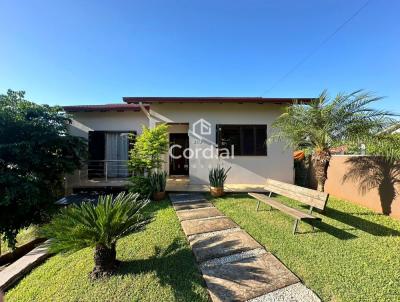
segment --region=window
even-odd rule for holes
[[[89,131],[88,136],[88,149],[89,153],[88,170],[88,178],[99,178],[104,177],[106,173],[108,177],[128,177],[127,162],[129,155],[129,150],[131,149],[135,139],[136,132],[122,132],[124,131],[116,132],[94,131]],[[129,135],[133,133],[133,137]]]
[[[241,155],[260,156],[267,155],[267,148],[266,144],[267,134],[267,125],[216,125],[217,135],[217,143],[219,148],[227,148],[229,151],[234,150],[234,155]]]

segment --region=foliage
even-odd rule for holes
[[[51,246],[51,250],[55,252],[64,251],[75,251],[87,247],[93,247],[99,244],[109,248],[113,247],[118,239],[142,229],[148,221],[141,213],[143,207],[147,205],[148,200],[140,199],[138,194],[128,193],[120,193],[114,199],[112,195],[103,195],[99,197],[97,204],[90,202],[84,202],[79,205],[72,205],[61,210],[59,214],[54,217],[49,224],[45,225],[42,230],[43,234],[48,238],[52,238]]]
[[[166,187],[167,175],[168,174],[164,171],[160,172],[152,172],[149,177],[150,182],[151,186],[153,192],[164,192]]]
[[[345,141],[359,139],[384,129],[395,121],[389,117],[393,115],[386,111],[372,109],[367,106],[382,99],[381,97],[376,97],[368,93],[359,90],[349,94],[339,94],[331,100],[325,90],[318,98],[308,104],[296,104],[286,107],[284,113],[273,123],[274,132],[270,139],[272,141],[284,141],[292,147],[296,148],[300,146],[302,149],[321,150],[325,150]]]
[[[209,172],[209,177],[210,185],[213,187],[223,187],[227,177],[229,170],[230,172],[231,167],[230,167],[227,169],[219,165],[215,168],[212,168]]]
[[[8,90],[6,95],[0,95],[0,230],[11,247],[15,247],[15,239],[19,230],[32,224],[40,223],[47,217],[49,209],[60,194],[62,189],[64,174],[72,172],[80,166],[81,160],[85,157],[86,145],[82,139],[71,136],[67,133],[67,127],[70,122],[69,118],[60,107],[51,107],[47,105],[39,105],[24,99],[25,93],[21,91],[17,92]]]
[[[290,235],[293,224],[292,218],[279,211],[268,211],[266,207],[261,207],[261,211],[255,212],[256,201],[243,194],[235,194],[212,200],[216,207],[233,220],[243,229],[275,255],[304,282],[306,286],[314,290],[325,301],[357,301],[368,302],[385,301],[389,302],[396,301],[400,294],[400,259],[399,255],[400,235],[400,221],[381,215],[349,202],[330,197],[324,214],[313,213],[322,218],[322,222],[318,223],[316,231],[312,232],[311,227],[304,222],[299,225],[301,234],[294,236]],[[304,211],[300,204],[282,196],[276,196],[280,202]]]
[[[169,146],[168,131],[168,125],[164,124],[160,124],[154,128],[150,129],[144,126],[143,126],[142,130],[142,134],[136,137],[136,141],[134,145],[134,148],[130,150],[130,158],[128,164],[129,168],[137,175],[142,175],[155,169],[160,169],[164,161],[162,157],[164,156],[167,151]]]
[[[147,216],[154,216],[153,220],[148,224],[143,232],[132,234],[118,241],[117,246],[118,259],[121,261],[120,274],[104,279],[99,282],[92,282],[86,277],[93,267],[92,249],[88,248],[69,255],[55,255],[30,273],[15,286],[6,293],[6,302],[42,302],[105,301],[124,302],[139,301],[143,302],[164,301],[183,301],[204,302],[209,301],[207,292],[190,248],[184,235],[174,210],[167,200],[157,203],[150,203],[144,210],[143,214]]]
[[[369,107],[372,103],[379,101],[382,97],[375,97],[369,93],[359,90],[349,94],[339,94],[331,100],[325,90],[319,97],[308,104],[294,104],[285,108],[285,110],[273,124],[274,131],[269,141],[285,141],[289,147],[305,149],[307,154],[312,154],[313,159],[315,166],[319,189],[323,190],[330,158],[330,148],[346,142],[359,142],[369,136],[376,134],[393,123],[392,114],[386,111],[376,110]]]
[[[39,237],[38,232],[38,226],[34,225],[27,227],[20,230],[19,231],[16,237],[16,245],[17,247],[25,244]],[[10,251],[10,249],[7,245],[7,241],[0,241],[0,255],[2,254]]]
[[[381,134],[367,139],[366,142],[367,149],[367,153],[371,155],[382,156],[388,162],[392,163],[400,161],[400,134],[396,133],[397,134]]]
[[[137,193],[143,198],[149,198],[152,192],[153,192],[149,177],[145,176],[140,176],[134,175],[129,179],[128,188],[129,192],[136,193]]]

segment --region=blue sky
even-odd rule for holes
[[[303,64],[284,80],[271,87],[366,2],[361,0],[267,1],[244,0],[226,1],[98,1],[81,0],[77,1],[0,1],[0,93],[4,93],[8,88],[27,91],[27,98],[39,103],[60,104],[97,104],[122,102],[122,96],[237,96],[300,97],[316,96],[323,88],[328,88],[331,94],[363,88],[388,97],[378,106],[400,113],[400,1],[394,0],[381,1],[373,0],[353,19]]]

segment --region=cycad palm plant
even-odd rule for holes
[[[94,255],[95,267],[91,274],[92,279],[112,274],[117,266],[116,253],[116,244],[117,240],[127,235],[140,230],[144,227],[148,220],[142,213],[142,209],[148,202],[148,200],[139,200],[139,195],[131,193],[121,193],[114,198],[110,195],[100,196],[97,203],[85,202],[79,205],[73,205],[63,209],[49,224],[43,227],[42,232],[47,238],[51,238],[51,249],[53,252],[68,251],[75,251],[87,247],[94,247]]]
[[[368,93],[359,90],[349,94],[338,94],[335,98],[331,99],[327,96],[327,91],[323,91],[319,97],[308,104],[294,104],[285,108],[285,112],[273,123],[274,132],[270,138],[270,141],[284,141],[291,147],[305,149],[312,155],[312,159],[315,170],[319,191],[324,191],[324,187],[327,176],[327,171],[331,155],[330,149],[335,146],[349,142],[361,142],[365,137],[374,135],[392,123],[393,123],[392,114],[386,111],[377,110],[368,107],[370,104],[380,100],[382,97],[376,97]]]

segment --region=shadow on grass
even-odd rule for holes
[[[166,285],[171,287],[177,301],[197,301],[205,299],[200,294],[193,291],[193,289],[196,284],[204,287],[204,283],[194,261],[192,253],[189,248],[183,246],[184,243],[179,239],[175,239],[165,250],[155,246],[155,255],[147,259],[127,261],[122,261],[119,269],[118,274],[123,275],[131,275],[154,272],[157,276],[161,285],[164,286]]]
[[[343,240],[349,240],[358,238],[357,236],[353,234],[346,231],[346,230],[335,227],[322,221],[317,221],[313,222],[316,229],[315,231],[302,232],[298,234],[318,233],[325,233],[330,235],[338,239]]]
[[[400,232],[399,231],[382,225],[363,218],[352,215],[352,213],[341,212],[341,211],[328,207],[326,207],[326,211],[322,214],[334,220],[340,221],[342,223],[363,231],[375,236],[400,236]],[[380,216],[373,213],[369,216]]]
[[[375,213],[371,212],[367,212],[353,213],[342,212],[336,209],[327,206],[323,212],[316,210],[315,211],[334,220],[336,220],[351,227],[368,233],[375,236],[400,236],[400,231],[385,226],[374,222],[370,220],[358,217],[358,215],[366,217],[373,217],[382,216],[382,214]],[[323,222],[316,222],[316,227],[322,230],[339,239],[345,240],[357,238],[355,235],[347,232],[341,228],[337,228],[333,226]],[[299,204],[298,206],[303,209],[306,210],[309,206]],[[243,194],[238,196],[232,196],[229,198],[243,198]],[[272,194],[273,198],[274,197],[279,195]],[[278,201],[283,202],[278,197]],[[328,203],[329,206],[329,200]]]

